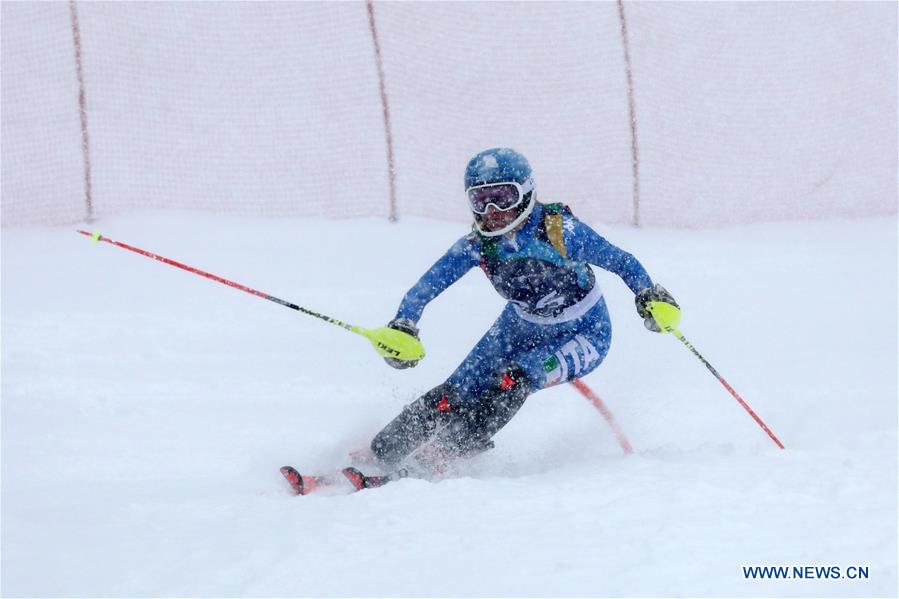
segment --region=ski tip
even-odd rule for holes
[[[367,487],[366,482],[366,478],[358,469],[351,467],[346,467],[341,472],[354,487],[357,492]]]
[[[305,487],[303,478],[296,469],[290,466],[282,466],[280,471],[297,495],[305,495]]]
[[[315,491],[318,487],[320,482],[319,478],[312,476],[303,476],[294,468],[290,466],[282,466],[280,471],[297,495],[306,495]]]

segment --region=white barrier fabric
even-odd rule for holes
[[[0,135],[0,164],[0,193],[3,225],[13,224],[74,222],[84,216],[84,173],[72,34],[68,6],[62,3],[4,3],[0,4]]]
[[[98,217],[147,208],[175,208],[250,215],[388,216],[390,207],[385,129],[372,34],[365,2],[78,2],[94,212]],[[747,222],[896,213],[896,3],[788,3],[624,2],[631,55],[639,158],[639,209],[642,224],[698,227]],[[533,164],[541,200],[566,201],[587,221],[625,223],[634,221],[632,146],[621,22],[617,2],[374,2],[374,11],[391,117],[398,214],[467,221],[461,180],[466,159],[485,147],[503,145],[518,148]],[[6,225],[71,223],[85,216],[85,181],[70,3],[4,2],[2,6],[2,223]]]

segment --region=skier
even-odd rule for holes
[[[417,324],[426,305],[476,265],[482,269],[498,293],[509,302],[496,321],[447,380],[406,406],[373,440],[370,447],[378,463],[387,470],[416,465],[439,471],[443,463],[479,453],[494,446],[491,438],[507,424],[531,393],[583,376],[596,369],[607,355],[612,334],[608,311],[590,264],[617,274],[634,293],[637,311],[649,330],[661,332],[646,306],[654,300],[678,306],[672,296],[660,285],[655,284],[637,259],[615,246],[577,219],[566,205],[538,203],[532,170],[526,158],[510,148],[492,148],[474,155],[465,169],[465,189],[474,221],[473,231],[456,242],[405,295],[389,327],[419,337]],[[418,362],[386,357],[387,364],[400,369],[414,367]]]

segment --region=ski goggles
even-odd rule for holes
[[[519,206],[524,200],[524,196],[533,189],[533,184],[529,179],[524,186],[516,182],[494,183],[469,187],[466,191],[472,212],[482,215],[486,214],[488,206],[493,205],[498,211],[507,211]]]

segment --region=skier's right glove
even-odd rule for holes
[[[651,302],[663,302],[679,308],[678,304],[667,290],[659,284],[655,284],[651,287],[647,287],[636,294],[635,299],[636,308],[640,317],[644,319],[644,326],[649,330],[655,332],[662,332],[661,328],[648,309],[647,304]]]
[[[419,330],[411,320],[406,318],[396,318],[388,323],[387,327],[410,335],[419,340]],[[413,367],[417,365],[420,360],[403,360],[391,357],[384,357],[385,362],[392,367],[398,369],[404,369]]]

